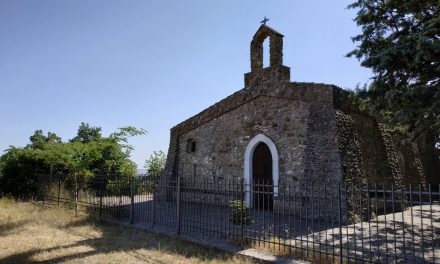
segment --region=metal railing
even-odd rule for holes
[[[381,184],[371,184],[359,185],[335,182],[316,182],[299,180],[277,184],[256,181],[248,185],[241,179],[232,178],[216,179],[198,179],[178,178],[160,182],[144,177],[120,179],[105,177],[99,177],[73,184],[67,177],[57,176],[43,176],[42,181],[42,200],[46,203],[54,205],[63,205],[98,215],[145,226],[159,231],[163,230],[197,238],[224,241],[238,244],[243,247],[252,247],[283,254],[290,254],[325,263],[440,263],[440,191],[433,191],[430,185],[397,186]]]

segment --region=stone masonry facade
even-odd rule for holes
[[[378,183],[399,185],[409,182],[421,181],[424,177],[416,146],[410,142],[396,145],[386,127],[367,114],[360,111],[351,103],[350,93],[333,85],[312,83],[290,82],[290,68],[283,65],[283,35],[263,24],[258,30],[251,43],[251,72],[245,75],[245,87],[228,97],[171,129],[170,142],[165,171],[162,181],[179,177],[195,181],[207,179],[213,182],[220,182],[232,179],[245,178],[245,153],[249,143],[256,136],[262,134],[273,142],[278,150],[279,182],[273,183],[282,187],[285,182],[302,180],[357,183],[355,184]],[[270,66],[263,69],[262,58],[262,43],[266,38],[270,38]],[[359,209],[358,215],[364,215],[363,210]],[[276,198],[273,209],[276,210]]]

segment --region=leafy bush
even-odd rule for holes
[[[135,176],[136,164],[129,159],[132,146],[127,143],[129,137],[147,134],[145,130],[132,127],[123,127],[106,137],[101,136],[101,127],[92,127],[85,123],[81,123],[76,137],[64,143],[56,134],[48,132],[47,136],[39,129],[30,138],[30,142],[25,148],[11,147],[0,157],[0,195],[8,193],[19,199],[31,199],[41,195],[47,185],[47,179],[41,179],[40,175],[65,175],[63,182],[66,188],[98,192],[100,186],[93,183],[94,178],[103,175],[112,175],[111,180],[115,180]],[[126,187],[114,183],[109,188],[111,193],[116,193],[121,189],[124,194],[129,192]]]
[[[163,173],[165,166],[166,160],[166,156],[164,152],[162,151],[154,151],[152,155],[151,154],[148,160],[146,160],[145,166],[147,169],[148,178],[158,183],[160,178]]]
[[[118,195],[126,196],[130,196],[131,192],[131,185],[129,181],[113,180],[109,180],[106,186],[106,195],[111,196],[120,196]]]
[[[230,222],[234,224],[235,225],[240,225],[243,223],[244,225],[248,225],[252,223],[254,223],[253,222],[250,216],[249,209],[245,202],[241,200],[234,200],[230,201],[230,207],[232,208],[232,212],[230,216]]]

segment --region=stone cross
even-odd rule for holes
[[[268,17],[267,19],[265,15],[264,19],[259,23],[263,23],[261,24],[266,25],[266,22],[269,21]]]

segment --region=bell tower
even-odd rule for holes
[[[250,48],[251,72],[245,74],[245,87],[257,86],[264,83],[270,82],[274,83],[283,82],[290,82],[290,68],[283,65],[283,35],[264,24],[262,24],[253,37]],[[263,43],[267,37],[269,38],[270,52],[269,50],[270,58],[270,66],[263,69]]]

